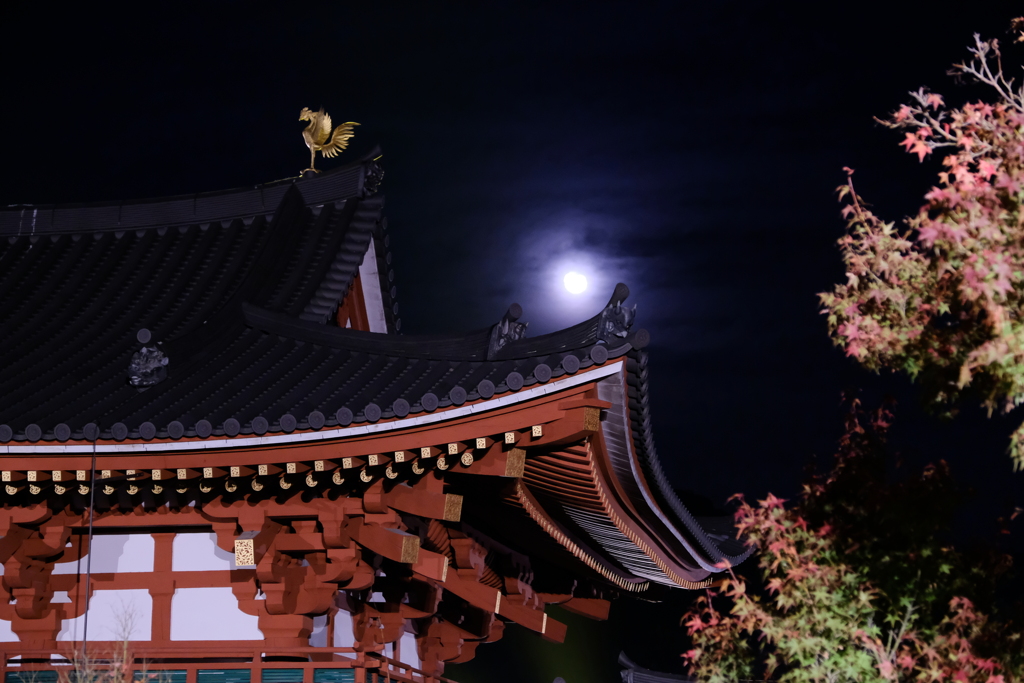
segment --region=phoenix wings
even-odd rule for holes
[[[303,133],[303,138],[311,153],[311,161],[310,168],[305,170],[317,172],[314,167],[316,152],[320,151],[324,157],[333,158],[347,148],[348,142],[354,135],[354,127],[360,124],[353,122],[347,122],[333,128],[331,116],[321,108],[316,113],[304,107],[300,114],[300,121],[310,121]]]

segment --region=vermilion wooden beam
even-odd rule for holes
[[[501,436],[510,431],[531,432],[533,425],[544,425],[544,436],[539,439],[527,439],[530,445],[542,445],[551,443],[548,424],[566,417],[566,412],[587,406],[601,408],[605,403],[585,395],[594,385],[583,384],[554,395],[547,395],[522,403],[464,416],[442,423],[412,427],[400,431],[350,436],[340,440],[290,443],[269,446],[228,449],[207,449],[169,453],[149,452],[134,454],[98,454],[99,464],[104,469],[123,472],[128,469],[195,469],[295,462],[308,462],[404,451],[417,451],[424,447],[443,447],[446,451],[448,443],[473,442],[479,437],[486,438]],[[30,456],[0,456],[0,470],[11,472],[33,470],[84,470],[90,468],[91,456],[38,454]],[[152,445],[155,441],[127,440],[110,444],[146,443]],[[185,437],[176,443],[204,440]]]
[[[602,599],[586,598],[578,598],[574,597],[559,606],[565,609],[576,614],[597,620],[608,620],[610,609],[610,601]]]
[[[422,487],[414,487],[403,484],[395,485],[390,491],[383,494],[384,503],[390,507],[425,518],[456,522],[461,519],[462,501],[462,496],[448,493],[434,493],[426,490]]]
[[[384,557],[406,564],[413,564],[417,562],[420,550],[420,543],[418,537],[396,529],[388,529],[375,524],[365,524],[362,518],[353,517],[348,524],[348,532],[355,541],[364,547]]]

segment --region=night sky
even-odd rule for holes
[[[990,1],[950,15],[915,3],[616,3],[382,3],[288,3],[265,11],[250,3],[212,3],[192,12],[177,3],[133,10],[132,23],[85,3],[67,15],[44,3],[8,2],[0,11],[5,86],[0,116],[4,204],[134,199],[248,186],[296,175],[308,162],[298,110],[323,106],[336,120],[361,122],[349,153],[317,164],[328,170],[381,145],[403,333],[468,331],[495,323],[511,302],[523,304],[531,335],[570,325],[598,312],[619,280],[630,285],[639,325],[650,330],[654,429],[662,462],[676,486],[723,508],[730,493],[793,495],[812,456],[825,463],[839,434],[841,391],[861,391],[869,403],[890,392],[899,400],[894,440],[912,468],[943,457],[977,494],[960,516],[959,539],[990,537],[996,516],[1024,504],[1024,474],[1013,474],[1005,451],[1008,434],[1024,415],[988,420],[972,405],[954,423],[927,416],[914,387],[899,377],[871,375],[832,348],[815,296],[842,277],[835,241],[843,229],[833,189],[844,180],[843,166],[854,167],[859,192],[892,219],[915,211],[939,167],[920,163],[896,147],[900,136],[872,122],[904,102],[907,91],[927,84],[954,102],[980,94],[945,75],[949,65],[963,57],[973,32],[1002,37],[1020,7]],[[610,623],[596,625],[568,614],[569,641],[556,647],[512,626],[501,643],[480,647],[475,662],[447,669],[459,681],[616,681],[619,650],[651,668],[676,668],[681,647],[677,621],[689,597],[682,593],[676,602],[615,604]],[[560,284],[567,269],[586,273],[592,287],[574,298]],[[1024,559],[1024,528],[999,541]]]

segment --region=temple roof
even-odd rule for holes
[[[258,433],[281,428],[281,417],[294,414],[303,423],[314,409],[327,410],[329,424],[338,409],[356,397],[325,390],[294,399],[303,369],[331,373],[351,373],[351,353],[326,348],[303,364],[291,364],[304,339],[261,329],[273,324],[249,326],[244,310],[248,305],[313,326],[325,324],[347,292],[369,248],[374,252],[386,332],[399,329],[382,196],[367,193],[366,178],[376,164],[368,159],[317,178],[228,193],[131,204],[70,207],[13,207],[0,215],[0,325],[5,340],[0,351],[0,441],[87,439],[86,424],[99,425],[99,438],[158,438],[229,433]],[[141,391],[126,382],[126,371],[140,345],[136,335],[144,328],[169,360],[167,380]],[[355,412],[380,395],[367,391],[368,398]]]
[[[611,346],[598,338],[601,314],[565,330],[534,338],[511,339],[494,350],[491,327],[473,332],[433,336],[386,335],[326,325],[348,291],[370,246],[375,255],[388,332],[399,330],[382,195],[367,193],[364,169],[374,162],[365,161],[317,178],[195,199],[198,220],[182,219],[181,198],[119,206],[17,207],[0,213],[0,264],[0,324],[6,340],[0,351],[0,442],[150,439],[292,432],[297,429],[343,426],[426,412],[529,387],[579,370],[645,345],[646,331]],[[126,383],[126,370],[141,345],[136,334],[145,328],[168,361],[166,381],[140,389]],[[96,424],[98,435],[85,429]]]
[[[554,490],[533,486],[561,533],[586,539],[575,546],[600,545],[606,559],[632,576],[680,586],[742,560],[749,553],[727,522],[695,519],[672,490],[655,453],[648,407],[646,333],[614,319],[629,289],[619,284],[605,310],[572,327],[539,337],[524,337],[516,325],[521,311],[515,304],[496,325],[469,333],[427,336],[401,335],[383,196],[376,191],[382,172],[373,155],[316,178],[288,180],[248,189],[143,202],[73,206],[18,206],[0,212],[0,376],[0,452],[39,454],[86,448],[64,443],[103,440],[105,451],[243,447],[255,437],[267,445],[297,439],[344,438],[350,429],[385,421],[452,419],[465,410],[487,409],[586,381],[598,381],[599,398],[611,406],[603,420],[604,441],[624,504],[639,513],[679,566],[692,568],[691,579],[655,562],[637,539],[618,538],[605,517],[596,518]],[[338,327],[335,315],[357,282],[376,318],[368,331]],[[127,371],[143,346],[168,359],[165,378],[149,386],[132,386]],[[530,467],[561,466],[537,460]]]

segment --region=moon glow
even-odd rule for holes
[[[575,271],[571,271],[566,273],[563,280],[565,288],[572,294],[579,294],[583,292],[587,289],[588,283],[587,278],[583,275]]]

